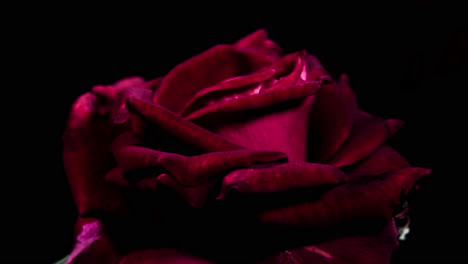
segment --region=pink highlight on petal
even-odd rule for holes
[[[304,249],[310,252],[316,253],[324,257],[329,259],[333,259],[333,256],[329,253],[315,246],[305,246]]]
[[[100,233],[102,228],[100,221],[96,220],[95,221],[87,223],[82,226],[80,234],[76,237],[76,243],[74,248],[66,262],[68,264],[73,262],[78,256],[89,248],[96,241],[102,237]]]

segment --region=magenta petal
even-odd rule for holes
[[[217,180],[227,172],[236,169],[249,167],[255,164],[275,162],[281,160],[286,160],[287,156],[281,152],[246,150],[241,150],[226,152],[214,152],[190,157],[172,153],[163,152],[135,145],[140,143],[137,137],[130,133],[125,133],[116,138],[112,147],[115,158],[119,166],[113,169],[106,175],[106,179],[124,186],[130,186],[124,174],[133,171],[144,168],[161,168],[165,171],[156,170],[154,175],[147,175],[147,177],[137,183],[138,188],[146,190],[156,190],[160,182],[175,189],[189,204],[196,207],[200,207],[204,205],[210,191]]]
[[[310,154],[310,162],[326,163],[339,149],[349,136],[353,125],[353,117],[356,110],[355,106],[355,102],[349,101],[340,88],[336,83],[324,84],[317,94],[311,112],[309,144]]]
[[[235,169],[248,167],[254,164],[259,163],[272,162],[287,158],[283,153],[279,152],[258,151],[250,150],[243,150],[227,152],[214,152],[196,156],[189,157],[176,154],[158,151],[138,146],[127,146],[121,148],[114,152],[117,161],[120,168],[124,171],[129,171],[141,168],[149,167],[162,166],[170,175],[174,176],[178,183],[185,186],[194,186],[205,182],[213,176],[219,173],[229,171]]]
[[[306,64],[305,62],[307,75],[307,80],[319,80],[321,77],[330,75],[328,73],[323,67],[320,62],[315,56],[308,54],[306,54],[305,58]]]
[[[157,90],[161,84],[161,83],[164,78],[165,77],[160,77],[153,79],[146,82],[141,85],[146,88],[151,90],[153,93],[157,91]]]
[[[178,113],[187,102],[198,92],[202,89],[213,85],[225,79],[237,76],[248,74],[249,67],[245,67],[245,63],[235,48],[229,45],[218,45],[176,66],[165,76],[160,85],[153,98],[153,102],[162,106],[174,112]]]
[[[278,59],[282,52],[282,48],[272,41],[268,39],[267,33],[264,29],[260,29],[241,39],[234,44],[237,49],[243,51],[248,51],[250,50],[268,57],[274,59]]]
[[[220,194],[217,199],[227,196],[230,190],[235,189],[239,192],[246,193],[279,192],[293,189],[310,187],[331,184],[337,184],[342,183],[347,180],[347,175],[337,168],[329,165],[308,163],[304,162],[289,162],[289,163],[274,165],[267,167],[240,169],[232,172],[225,176],[223,180]]]
[[[162,174],[157,178],[157,182],[152,181],[142,182],[144,181],[139,182],[138,187],[143,190],[155,190],[157,189],[159,182],[175,190],[185,202],[191,206],[197,208],[203,208],[208,201],[219,179],[212,179],[203,183],[199,184],[195,186],[185,186],[180,184],[175,178],[170,176],[166,174]]]
[[[181,115],[184,116],[190,113],[213,100],[228,93],[233,94],[237,92],[240,88],[244,88],[251,85],[264,81],[272,77],[275,73],[275,69],[269,69],[262,71],[256,72],[252,74],[231,78],[223,81],[213,86],[204,89],[194,95],[181,111]]]
[[[152,91],[144,86],[144,80],[139,77],[129,77],[131,78],[126,78],[117,82],[113,85],[98,85],[93,87],[92,91],[101,98],[105,105],[111,120],[112,121],[117,124],[121,124],[126,122],[129,118],[130,115],[125,107],[126,99],[129,97],[135,97],[141,100],[147,101],[151,101]]]
[[[181,139],[207,152],[218,151],[225,151],[243,149],[236,144],[191,122],[186,120],[167,109],[158,105],[150,104],[135,98],[129,98],[128,103],[129,107],[134,110],[145,118]]]
[[[213,263],[203,259],[180,251],[176,249],[170,248],[159,248],[157,249],[153,249],[139,250],[131,253],[126,256],[121,260],[120,264],[213,264]]]
[[[328,227],[353,221],[379,219],[391,219],[393,212],[394,206],[400,204],[400,196],[403,190],[407,194],[421,177],[431,172],[423,168],[405,168],[388,173],[383,179],[374,180],[368,183],[350,184],[345,184],[335,188],[323,194],[320,200],[313,201],[265,211],[259,215],[262,222],[271,223],[293,226]]]
[[[113,127],[111,122],[97,112],[97,108],[100,107],[96,95],[92,93],[86,93],[78,98],[73,106],[68,120],[67,127],[63,135],[63,140],[64,148],[63,152],[64,166],[75,202],[78,208],[79,215],[83,215],[92,211],[123,211],[126,207],[126,203],[123,199],[120,189],[118,186],[105,180],[105,174],[114,166],[112,154],[110,150],[110,146],[114,136],[117,132],[115,127]]]
[[[210,105],[192,113],[185,118],[189,120],[198,120],[204,118],[203,122],[207,122],[205,116],[210,115],[219,115],[222,113],[264,108],[272,105],[291,100],[303,98],[313,94],[319,90],[320,86],[318,82],[312,81],[314,82],[307,82],[295,85],[281,87],[274,89],[268,89],[263,92],[249,96],[245,96],[234,99],[216,104]]]
[[[290,161],[306,161],[307,151],[306,141],[307,137],[307,128],[310,111],[310,108],[314,100],[314,96],[310,96],[299,101],[295,101],[288,104],[280,104],[269,107],[267,111],[258,110],[241,113],[234,113],[231,119],[225,117],[210,123],[209,129],[249,149],[266,150],[273,150],[286,153]]]
[[[389,146],[383,145],[376,151],[367,158],[349,170],[348,173],[352,179],[357,179],[368,176],[373,176],[378,175],[402,168],[409,167],[410,165],[405,158],[400,155],[399,153]]]
[[[274,89],[277,87],[288,86],[301,83],[305,81],[306,81],[307,77],[306,75],[305,56],[305,51],[298,53],[298,55],[296,59],[295,64],[291,72],[285,76],[283,76],[275,83],[270,87],[267,87],[267,89]]]
[[[373,116],[362,111],[356,111],[354,115],[354,120],[351,132],[348,139],[338,152],[333,157],[328,163],[338,167],[350,165],[368,156],[384,143],[390,135],[385,120]]]
[[[386,226],[377,233],[358,235],[338,238],[336,239],[281,252],[264,260],[259,264],[284,264],[288,263],[295,264],[304,264],[308,263],[321,264],[390,264],[392,254],[398,244],[396,228],[392,219]]]
[[[341,91],[345,99],[345,101],[352,104],[352,109],[357,109],[357,101],[356,96],[354,92],[350,86],[349,82],[350,82],[349,78],[346,74],[342,74],[337,82],[337,84]]]
[[[386,125],[389,132],[389,136],[391,136],[397,132],[404,124],[404,121],[396,119],[388,119],[384,121],[386,121]]]
[[[67,260],[66,264],[76,264],[99,263],[107,264],[118,263],[119,257],[106,234],[103,231],[103,227],[100,221],[95,219],[80,219],[77,224],[80,225],[74,248]]]

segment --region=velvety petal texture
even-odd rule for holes
[[[414,167],[386,142],[403,124],[401,120],[379,118],[360,109],[346,74],[335,80],[331,78],[318,59],[305,50],[287,54],[269,38],[265,30],[258,30],[231,45],[218,45],[176,66],[164,76],[147,81],[139,77],[126,78],[111,85],[97,85],[76,100],[72,107],[63,137],[63,157],[65,169],[79,214],[75,247],[69,257],[68,263],[288,263],[388,263],[398,243],[394,216],[408,213],[402,206],[422,177],[430,173],[429,169]]]

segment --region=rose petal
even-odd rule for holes
[[[250,50],[257,53],[261,54],[274,60],[278,59],[282,52],[281,47],[274,42],[268,39],[268,35],[265,29],[260,29],[246,36],[235,43],[234,45],[238,50],[243,51],[248,51]]]
[[[231,117],[225,116],[225,119],[216,120],[204,126],[220,135],[249,149],[266,150],[273,150],[286,153],[290,161],[306,161],[307,147],[305,143],[307,136],[307,128],[310,108],[314,100],[313,95],[299,101],[292,101],[288,103],[274,105],[265,109],[253,110],[241,113],[233,111]]]
[[[143,86],[143,79],[139,78],[128,78],[119,82],[115,85],[99,86],[93,87],[93,92],[99,96],[105,99],[106,105],[110,115],[110,119],[117,124],[122,124],[126,122],[130,119],[130,114],[125,106],[127,98],[132,97],[138,98],[138,99],[150,102],[151,98],[152,92],[151,90]]]
[[[404,124],[404,121],[396,119],[388,119],[384,121],[386,121],[386,125],[389,132],[389,136],[391,136],[397,132]]]
[[[165,77],[159,77],[154,79],[153,79],[143,83],[142,86],[146,88],[151,90],[153,93],[157,91],[157,90],[161,84],[161,83],[164,78]]]
[[[249,150],[242,150],[226,152],[215,152],[189,157],[177,154],[158,151],[143,147],[134,145],[142,142],[131,133],[121,134],[114,142],[112,148],[116,160],[118,164],[118,168],[113,169],[106,175],[106,179],[124,186],[128,186],[129,184],[124,175],[125,173],[147,168],[147,175],[142,175],[143,178],[153,178],[142,182],[139,176],[137,187],[146,190],[155,190],[160,182],[167,186],[173,187],[190,205],[197,207],[202,207],[205,203],[211,188],[216,182],[214,176],[222,176],[222,173],[235,169],[249,167],[254,164],[274,162],[287,159],[287,156],[280,152],[259,151]]]
[[[376,151],[367,158],[352,168],[351,167],[347,173],[352,179],[359,179],[368,176],[380,175],[391,171],[411,166],[406,159],[399,154],[399,153],[389,146],[383,145]]]
[[[350,264],[357,263],[361,264],[390,263],[392,254],[398,244],[396,228],[392,219],[386,226],[377,233],[358,235],[343,237],[311,245],[305,246],[295,249],[286,250],[267,258],[259,263],[264,264],[298,264],[302,263],[327,264]]]
[[[78,223],[80,231],[77,236],[75,245],[73,250],[65,263],[70,264],[104,263],[116,263],[119,261],[119,257],[106,234],[103,231],[102,223],[96,219],[91,218],[89,219],[79,220]]]
[[[220,194],[217,199],[223,199],[232,189],[236,189],[238,192],[247,193],[280,192],[300,188],[304,188],[323,185],[343,183],[347,178],[346,174],[337,168],[329,165],[308,163],[304,162],[291,162],[283,164],[273,165],[267,167],[240,169],[232,172],[225,176],[222,183]]]
[[[274,89],[278,87],[287,86],[289,86],[295,84],[299,84],[305,81],[307,78],[306,74],[307,74],[305,62],[305,54],[306,56],[305,50],[301,52],[297,53],[297,58],[296,58],[294,66],[291,72],[285,76],[283,76],[275,83],[270,87],[266,88],[269,89]]]
[[[339,87],[342,92],[343,95],[346,99],[346,101],[352,104],[353,104],[353,109],[357,109],[357,101],[356,96],[354,92],[350,86],[350,82],[349,78],[346,74],[342,74],[337,82],[338,87]]]
[[[348,139],[328,163],[338,167],[350,165],[368,156],[384,143],[389,138],[390,134],[385,120],[373,116],[362,111],[356,111],[354,115],[354,122]]]
[[[121,260],[120,264],[212,264],[212,262],[203,259],[180,251],[176,249],[170,248],[160,248],[156,249],[139,250],[131,253],[126,256]]]
[[[423,176],[429,174],[431,170],[420,168],[416,168],[412,167],[390,172],[382,179],[372,181],[368,183],[350,184],[345,184],[335,188],[323,194],[319,200],[313,201],[265,211],[259,215],[260,220],[266,223],[272,223],[290,226],[328,227],[355,221],[378,219],[391,219],[393,213],[394,207],[400,203],[400,196],[403,189],[407,195],[417,180]]]
[[[161,127],[163,129],[170,132],[177,137],[207,152],[220,151],[238,150],[243,148],[236,144],[191,122],[186,120],[161,106],[147,103],[135,98],[129,98],[128,102],[128,106],[145,118]]]
[[[306,76],[306,80],[319,80],[321,77],[330,75],[328,73],[323,67],[320,62],[315,56],[308,54],[306,54],[305,58],[306,64],[305,62],[306,68],[306,72],[307,72]]]
[[[189,157],[177,154],[158,151],[143,147],[130,145],[122,147],[114,151],[114,155],[119,167],[125,171],[129,171],[142,168],[161,166],[177,180],[179,184],[186,186],[194,186],[205,182],[214,175],[235,169],[248,167],[256,163],[274,162],[283,159],[287,158],[284,153],[278,152],[247,150],[242,150],[226,152],[215,152]]]
[[[178,114],[182,108],[196,93],[202,89],[213,85],[223,80],[237,76],[248,74],[250,70],[247,63],[239,54],[233,46],[227,45],[218,45],[174,67],[163,79],[159,88],[154,95],[153,102],[162,106]]]
[[[207,88],[200,91],[191,98],[189,102],[185,105],[181,111],[181,115],[184,116],[190,113],[199,108],[208,102],[208,101],[226,94],[226,91],[232,94],[239,90],[238,88],[243,88],[246,86],[252,85],[266,80],[272,77],[275,73],[275,69],[269,69],[257,72],[252,74],[231,78],[223,81],[213,86]]]
[[[126,207],[126,203],[123,199],[120,189],[117,185],[106,181],[104,177],[107,171],[113,167],[113,160],[110,146],[114,136],[118,133],[117,129],[113,127],[111,122],[99,114],[97,110],[100,106],[96,95],[92,93],[86,93],[78,98],[73,106],[68,120],[67,127],[63,135],[63,155],[65,172],[68,178],[72,193],[80,215],[85,215],[86,213],[100,211],[111,211],[115,212],[124,210]]]
[[[346,140],[350,134],[353,124],[353,115],[356,110],[355,106],[355,102],[349,100],[340,88],[335,82],[330,84],[324,84],[320,90],[316,95],[315,101],[312,107],[309,128],[309,136],[308,149],[310,150],[309,158],[310,162],[325,163],[336,153]]]
[[[246,110],[264,108],[276,104],[292,100],[306,97],[313,94],[319,90],[320,86],[319,82],[307,82],[296,85],[287,86],[265,91],[261,93],[248,96],[245,96],[216,104],[213,104],[196,111],[187,116],[186,119],[195,121],[196,122],[207,122],[207,118],[214,118],[226,113]]]

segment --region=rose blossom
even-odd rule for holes
[[[92,91],[80,96],[73,105],[64,135],[64,165],[79,215],[76,227],[76,245],[67,263],[348,263],[388,263],[398,243],[394,215],[405,215],[398,209],[420,178],[429,173],[428,169],[414,167],[384,142],[402,126],[401,120],[380,118],[360,110],[345,75],[334,82],[316,58],[304,51],[284,54],[279,46],[268,38],[265,31],[259,30],[231,45],[218,45],[178,65],[163,77],[148,81],[138,77],[127,78],[112,85],[94,86]]]

